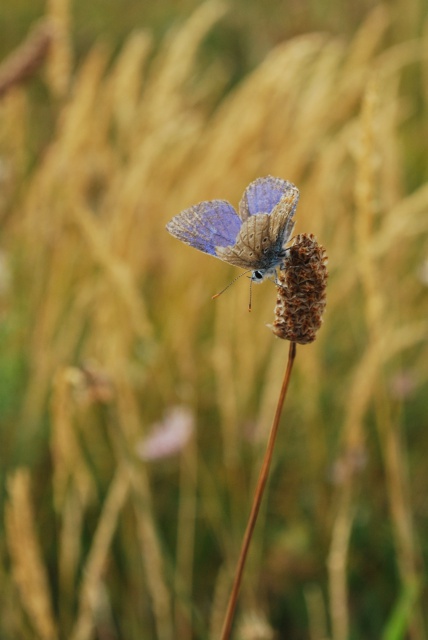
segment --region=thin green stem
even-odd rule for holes
[[[221,640],[228,640],[230,635],[244,568],[249,548],[268,476],[276,438],[283,406],[288,387],[296,352],[296,343],[290,341],[290,345],[287,364],[277,405],[262,465],[256,487],[251,510],[247,526],[243,540],[233,585],[228,605],[221,635]]]

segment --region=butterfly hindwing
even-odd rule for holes
[[[242,268],[249,269],[261,269],[266,268],[272,246],[270,227],[270,216],[267,214],[257,214],[249,218],[243,223],[234,245],[229,247],[217,247],[217,256],[229,263]]]

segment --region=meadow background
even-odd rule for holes
[[[253,312],[248,314],[248,285],[244,277],[216,301],[210,300],[238,271],[177,242],[163,229],[168,219],[200,199],[225,198],[236,206],[247,183],[267,173],[293,181],[301,191],[296,232],[314,233],[328,251],[330,273],[324,324],[314,344],[299,347],[281,425],[270,481],[245,574],[233,638],[244,640],[427,639],[428,481],[428,162],[428,11],[424,0],[388,2],[209,2],[39,1],[17,0],[0,7],[0,413],[0,637],[5,640],[218,639],[252,496],[289,349],[265,327],[272,321],[276,290],[269,282],[253,289]]]

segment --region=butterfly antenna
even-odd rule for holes
[[[249,298],[249,302],[248,311],[251,312],[252,308],[252,280],[250,280],[250,285]]]
[[[223,289],[218,293],[212,296],[212,299],[216,299],[217,298],[222,294],[237,280],[251,271],[252,270],[248,270],[240,274],[236,277]]]

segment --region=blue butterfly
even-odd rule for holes
[[[169,233],[183,242],[201,251],[234,265],[252,272],[251,277],[252,282],[262,282],[265,278],[276,275],[276,269],[280,268],[286,255],[285,246],[291,236],[294,226],[294,216],[299,197],[299,192],[295,185],[282,179],[268,176],[257,179],[248,185],[239,204],[239,215],[229,202],[225,200],[204,201],[189,208],[174,217],[166,226]]]

